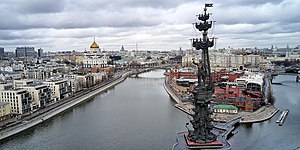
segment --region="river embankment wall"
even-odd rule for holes
[[[168,80],[168,77],[166,77],[164,82],[164,86],[163,84],[165,91],[166,89],[166,91],[174,101],[178,104],[182,102],[179,97],[175,94],[169,86],[171,86],[167,84]]]

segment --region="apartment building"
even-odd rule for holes
[[[11,113],[16,115],[21,114],[23,114],[31,111],[32,109],[32,98],[30,93],[24,89],[23,89],[17,88],[19,89],[14,89],[4,90],[0,91],[0,102],[6,102],[10,103],[11,111]]]
[[[64,98],[65,98],[69,96],[71,90],[70,85],[68,80],[64,79],[50,79],[44,82],[43,83],[49,87],[51,91],[52,97],[55,100],[53,101],[57,101]]]
[[[11,116],[11,110],[10,103],[6,102],[0,102],[0,121],[2,121],[10,118]]]
[[[46,85],[42,84],[31,84],[21,88],[25,89],[31,94],[32,98],[32,109],[35,110],[39,108],[42,108],[49,104],[53,102],[52,95],[50,88]]]
[[[25,79],[21,80],[14,80],[13,83],[13,87],[16,88],[24,87],[30,84],[33,84],[35,82],[33,80]]]

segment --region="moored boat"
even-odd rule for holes
[[[285,112],[284,110],[276,121],[276,123],[279,123],[282,119],[283,116]]]
[[[284,112],[283,116],[279,123],[279,126],[282,126],[283,125],[286,118],[289,112],[289,110],[287,108]]]

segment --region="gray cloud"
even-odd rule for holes
[[[254,5],[246,6],[248,5],[231,6],[221,7],[219,10],[217,5],[214,11],[216,16],[216,20],[221,23],[224,24],[233,24],[246,23],[257,24],[261,23],[278,22],[287,22],[292,23],[299,22],[300,20],[300,14],[298,8],[299,5],[300,7],[300,1],[298,0],[285,0],[278,4],[269,3],[265,3],[260,5]]]
[[[39,13],[52,13],[61,12],[63,11],[66,4],[65,0],[47,0],[49,1],[43,0],[29,0],[31,1],[25,0],[16,0],[15,2],[14,0],[14,5],[13,10],[19,13],[31,14],[34,13],[34,14]]]
[[[226,0],[226,2],[223,1],[223,4],[222,1],[222,0],[216,2],[220,2],[220,5],[227,7],[230,6],[250,6],[248,5],[253,6],[262,5],[268,3],[275,4],[275,5],[280,3],[284,1],[285,0],[237,0],[239,1],[235,0]]]
[[[33,0],[29,2],[24,0],[4,0],[0,5],[0,42],[4,48],[12,50],[17,46],[31,46],[44,47],[49,50],[74,49],[82,50],[89,47],[93,37],[97,37],[97,41],[105,48],[109,50],[119,49],[120,45],[126,45],[134,50],[135,43],[139,43],[140,47],[146,49],[178,49],[180,46],[184,48],[190,48],[190,44],[189,39],[200,34],[192,27],[191,23],[196,22],[196,15],[202,12],[205,1],[187,0],[169,0],[165,1],[157,0],[116,0],[112,1],[106,0],[88,0],[84,1],[62,0],[57,1],[43,0]],[[228,46],[268,46],[272,44],[286,45],[286,43],[295,44],[299,41],[300,21],[300,13],[297,12],[300,5],[300,0],[276,0],[272,1],[250,0],[230,0],[226,1],[220,0],[214,0],[214,8],[209,9],[213,14],[212,18],[217,21],[213,31],[215,36],[219,37],[217,47]],[[286,39],[280,37],[286,37]]]

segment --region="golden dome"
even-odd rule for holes
[[[95,42],[95,38],[94,37],[94,41],[90,47],[91,48],[99,48],[99,45]]]
[[[97,53],[97,50],[94,50],[93,53]]]
[[[85,48],[84,53],[87,53],[87,50]]]

